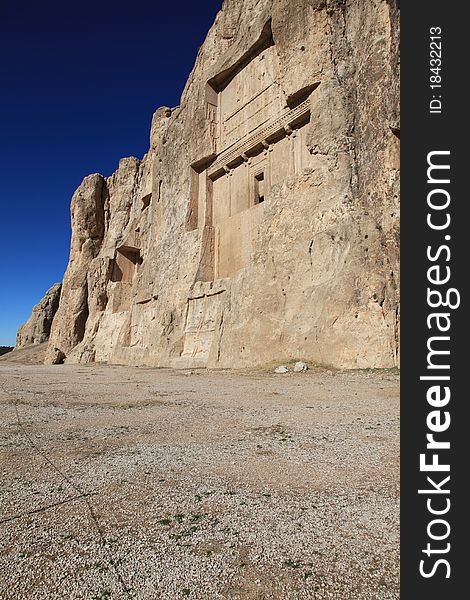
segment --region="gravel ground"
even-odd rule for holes
[[[399,598],[398,576],[399,463],[398,376],[390,373],[313,371],[280,375],[263,372],[178,371],[110,366],[38,366],[0,363],[0,451],[1,455],[0,522],[0,599],[167,599],[391,600]]]

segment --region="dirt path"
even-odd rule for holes
[[[186,372],[106,366],[35,366],[0,363],[0,450],[2,475],[0,493],[0,599],[39,599],[269,599],[393,600],[398,598],[398,377],[392,374],[315,372],[281,375],[262,373]]]

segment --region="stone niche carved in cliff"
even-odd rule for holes
[[[269,201],[269,192],[272,187],[301,172],[309,163],[309,155],[306,144],[304,125],[310,120],[309,95],[317,85],[309,86],[286,99],[281,89],[279,65],[269,22],[260,37],[247,54],[207,83],[207,114],[212,138],[213,154],[202,158],[191,165],[191,188],[187,222],[187,230],[204,229],[202,264],[196,279],[206,281],[229,277],[249,264],[258,225],[264,214],[265,201]]]
[[[116,256],[113,262],[111,277],[111,281],[114,282],[113,291],[113,312],[119,312],[129,310],[130,306],[132,286],[133,281],[139,267],[142,263],[142,259],[138,248],[127,246],[122,246],[116,250]]]

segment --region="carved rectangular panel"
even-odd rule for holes
[[[266,123],[280,111],[281,107],[279,86],[276,82],[278,78],[277,58],[274,48],[269,47],[251,61],[247,66],[236,75],[219,95],[219,116],[220,126],[218,150],[224,150]]]
[[[220,294],[188,299],[188,309],[186,321],[184,346],[182,354],[183,357],[191,357],[202,360],[207,360],[215,334],[218,314],[220,304],[221,294]]]
[[[216,278],[221,278],[230,277],[242,268],[249,264],[257,229],[264,212],[264,203],[260,203],[247,210],[237,213],[219,224],[216,228]]]

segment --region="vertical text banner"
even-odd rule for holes
[[[461,3],[429,0],[423,3],[407,2],[402,5],[401,28],[401,111],[402,115],[401,268],[402,279],[401,396],[401,599],[408,600],[458,599],[464,595],[470,573],[466,558],[468,527],[464,512],[469,502],[467,480],[470,439],[467,412],[469,393],[463,387],[464,372],[470,373],[470,351],[466,343],[470,328],[468,324],[468,244],[470,240],[469,191],[464,186],[464,178],[470,175],[468,140],[467,57],[466,44],[470,37],[470,30]]]

